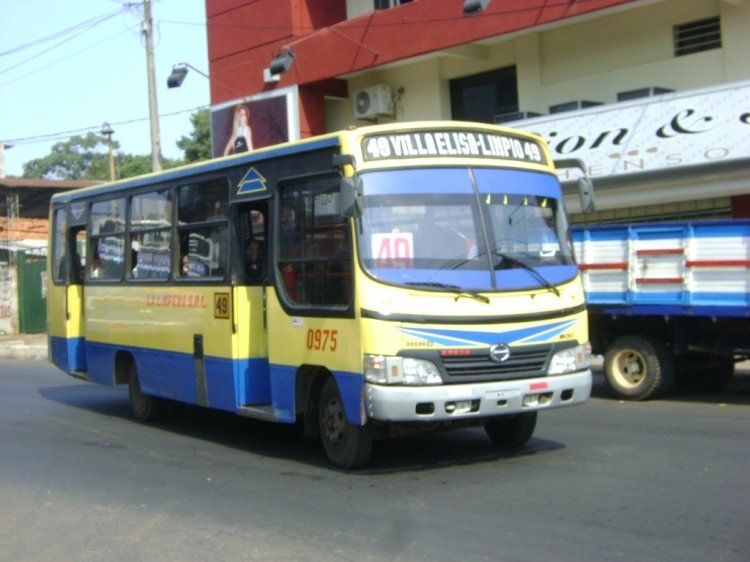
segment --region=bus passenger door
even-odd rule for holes
[[[265,286],[268,269],[268,246],[267,225],[268,205],[264,202],[240,205],[237,216],[240,264],[239,279],[234,300],[238,342],[236,355],[238,367],[237,379],[238,401],[240,406],[251,406],[268,405],[271,401],[268,361],[268,340],[265,304],[266,292]]]
[[[56,232],[51,274],[54,280],[48,293],[49,305],[49,333],[51,358],[56,365],[68,372],[82,372],[87,370],[85,350],[84,317],[84,288],[83,284],[86,242],[86,232],[84,228],[77,226],[66,229],[60,237]],[[65,212],[61,208],[58,213]]]
[[[360,374],[362,362],[358,341],[359,328],[353,316],[352,240],[348,222],[338,212],[337,197],[340,177],[336,174],[314,176],[280,186],[277,232],[274,238],[277,242],[274,286],[268,288],[267,306],[269,343],[269,360],[273,409],[277,419],[292,422],[305,405],[297,403],[299,390],[313,380],[305,378],[312,372],[329,372],[335,377],[348,419],[355,421],[360,419],[360,402],[363,380]]]

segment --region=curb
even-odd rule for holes
[[[46,342],[39,341],[39,338],[34,338],[38,341],[29,341],[22,338],[12,336],[0,338],[0,359],[27,360],[47,360],[48,356],[48,348]]]

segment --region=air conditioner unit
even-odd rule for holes
[[[393,100],[390,87],[388,85],[378,84],[354,91],[354,114],[356,119],[372,119],[380,115],[393,115]]]

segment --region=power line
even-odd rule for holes
[[[73,56],[92,49],[102,44],[115,39],[126,33],[130,33],[128,29],[116,35],[113,35],[105,39],[94,44],[79,50],[71,54],[55,60],[45,65],[20,76],[18,76],[4,83],[0,83],[0,87],[6,86],[32,75],[40,72],[59,63],[67,60]],[[10,69],[7,69],[0,72],[1,74]]]
[[[0,57],[22,51],[27,48],[47,42],[77,31],[77,34],[58,43],[23,62],[27,62],[78,36],[96,26],[118,15],[141,5],[139,2],[124,2],[118,10],[85,21],[53,34],[21,45],[0,53]],[[101,124],[77,129],[5,140],[5,142],[16,144],[33,144],[63,139],[71,135],[93,131],[101,129]],[[369,21],[365,23],[346,24],[349,28],[402,26],[406,24],[421,25],[428,23],[443,23],[461,18],[449,17],[407,21],[373,23]],[[515,14],[565,6],[570,8],[570,0],[548,0],[543,6],[515,8],[496,13],[486,14],[482,17],[506,17],[510,14]],[[92,45],[10,81],[0,84],[3,87],[80,53],[93,48],[128,31],[128,30]],[[214,28],[250,30],[274,28],[266,25],[246,25],[238,24],[220,25],[214,24]],[[206,27],[206,23],[201,23],[161,19],[155,20],[158,24],[162,23]],[[207,105],[197,107],[160,115],[159,117],[170,117],[207,108]],[[115,127],[149,120],[149,116],[112,123]],[[0,71],[1,74],[20,65],[15,65]],[[326,28],[314,29],[310,28],[309,34]],[[593,0],[578,0],[580,5]],[[304,34],[297,37],[301,40],[307,38]],[[247,63],[241,62],[235,66],[241,66]],[[282,29],[288,29],[287,25]]]
[[[304,39],[308,35],[320,32],[330,27],[335,27],[339,26],[341,31],[351,30],[415,26],[422,26],[426,24],[433,24],[448,23],[465,20],[465,15],[458,14],[442,17],[432,17],[410,20],[402,19],[374,22],[368,17],[366,21],[358,22],[351,21],[356,18],[349,18],[328,26],[321,27],[295,26],[299,33],[295,39]],[[538,12],[538,16],[545,10],[559,8],[564,8],[567,15],[574,6],[583,7],[598,0],[546,0],[544,4],[540,5],[507,8],[501,11],[482,13],[481,17],[485,19],[503,18],[512,15]],[[240,23],[220,24],[212,22],[212,29],[252,31],[263,30],[291,30],[289,25],[246,24]],[[180,25],[206,27],[208,23],[201,23],[161,19],[159,22]],[[355,17],[360,18],[372,15],[377,12],[385,12],[389,10],[377,10],[370,12],[366,12]]]
[[[86,127],[53,133],[4,140],[4,142],[16,145],[42,143],[67,138],[72,135],[101,130],[102,126],[100,125]],[[158,115],[161,118],[166,118],[187,113],[190,113],[209,108],[209,104],[196,107]],[[151,118],[147,117],[142,117],[128,120],[110,123],[113,127],[127,125],[147,121]]]
[[[75,31],[82,27],[87,27],[81,33],[122,13],[126,8],[124,7],[116,11],[93,18],[77,24],[71,27],[42,38],[29,42],[0,53],[0,57],[19,52],[26,49],[58,38]]]

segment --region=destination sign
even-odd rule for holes
[[[364,160],[368,161],[409,158],[434,158],[438,157],[499,159],[546,164],[546,157],[538,141],[506,134],[465,130],[431,130],[373,135],[363,138],[362,145]]]

